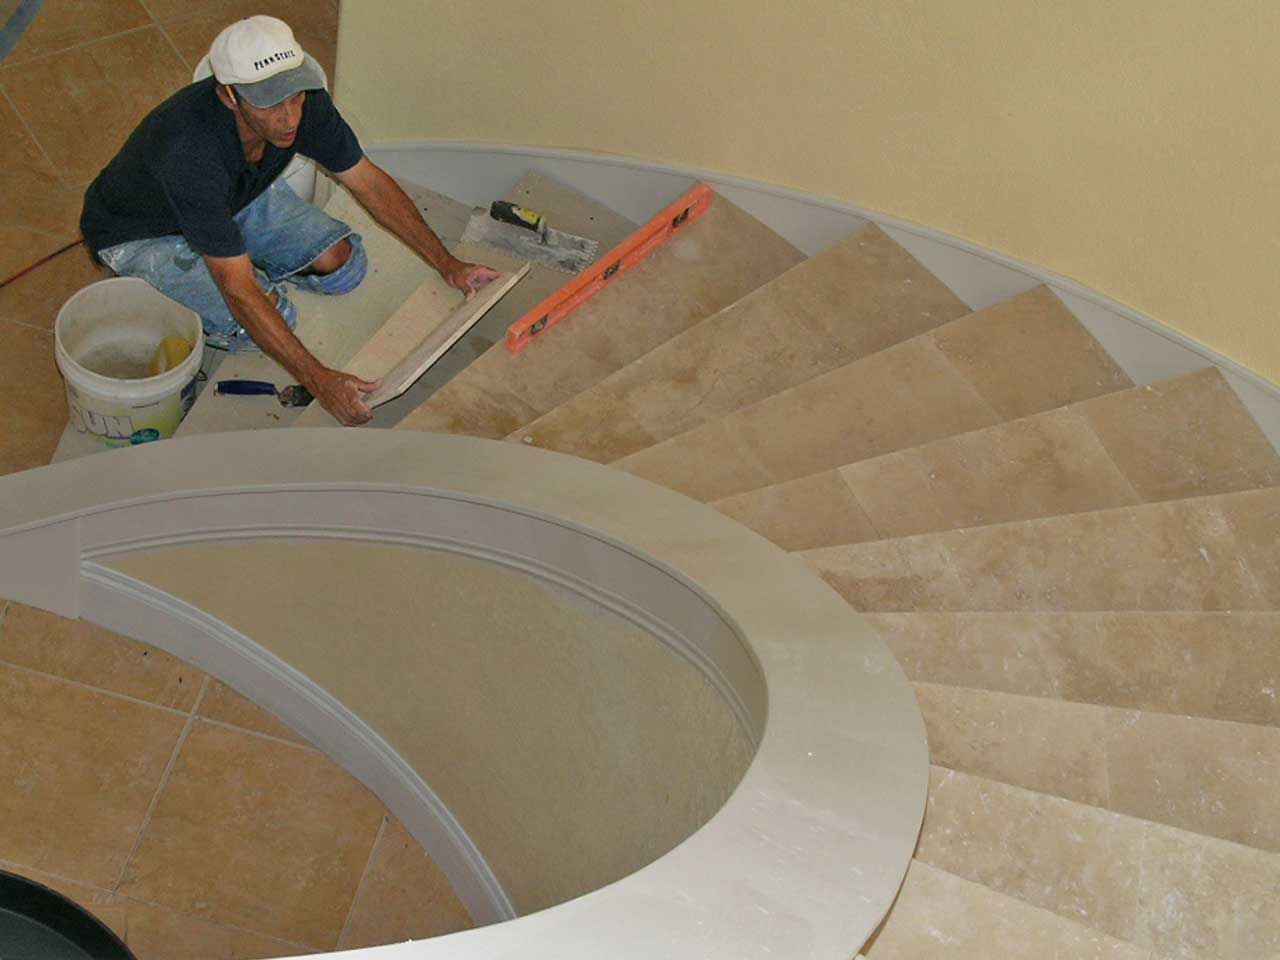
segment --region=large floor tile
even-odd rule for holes
[[[0,319],[0,409],[6,413],[5,431],[0,431],[0,472],[7,473],[47,463],[57,445],[67,418],[65,389],[53,357],[53,338],[50,333]]]
[[[84,622],[71,620],[17,603],[10,603],[0,619],[0,660],[9,663],[179,710],[189,711],[194,705],[205,674],[160,650]]]
[[[197,711],[199,716],[277,738],[302,743],[306,742],[274,716],[222,682],[214,680],[209,685]]]
[[[7,320],[52,331],[59,310],[71,295],[92,283],[112,276],[111,272],[91,257],[86,248],[82,244],[62,253],[0,289],[0,320]]]
[[[125,31],[145,26],[151,22],[151,18],[141,0],[44,0],[34,18],[4,62],[6,66],[62,51],[68,48]]]
[[[5,68],[0,74],[0,83],[61,178],[67,183],[86,183],[93,179],[124,143],[137,124],[149,111],[189,81],[189,72],[163,33],[156,27],[146,27],[34,61]],[[57,103],[58,109],[50,109],[50,103]]]
[[[0,770],[4,771],[5,789],[0,790],[0,858],[99,887],[110,887],[119,877],[186,719],[177,713],[94,692],[69,683],[7,667],[0,667]]]
[[[390,818],[379,838],[338,946],[343,950],[438,936],[471,928],[473,924],[469,914],[440,870],[397,820]]]
[[[77,236],[83,190],[65,184],[59,179],[51,162],[41,151],[21,119],[5,97],[0,96],[0,165],[5,171],[5,189],[0,192],[0,225],[37,230],[58,238],[65,244]],[[32,251],[24,251],[24,255],[36,259]],[[7,270],[0,278],[4,279],[12,273]],[[0,81],[5,74],[0,69]]]
[[[381,823],[384,808],[370,792],[316,752],[225,727],[198,722],[184,744],[120,888],[121,895],[320,949],[332,949],[336,944]]]
[[[0,223],[0,281],[9,280],[41,259],[55,253],[69,242],[68,237],[20,225]]]

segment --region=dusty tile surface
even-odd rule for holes
[[[512,439],[532,438],[538,444],[605,463],[694,427],[965,314],[965,306],[878,228],[868,226],[826,251],[801,263],[729,306],[655,348],[650,353],[514,434]],[[603,406],[611,409],[608,417],[598,415]]]
[[[81,621],[74,621],[22,604],[0,602],[0,660],[12,664],[182,711],[189,711],[194,705],[205,675],[188,664],[160,650]]]
[[[338,945],[342,950],[439,936],[471,928],[473,924],[470,916],[439,869],[397,820],[390,817],[371,855],[369,865]]]
[[[54,679],[0,666],[0,771],[4,771],[5,789],[0,790],[0,848],[6,859],[94,886],[108,887],[117,881],[186,719],[182,715],[95,692]],[[68,842],[67,826],[74,823],[74,842]]]
[[[784,549],[801,550],[830,544],[859,542],[878,538],[878,533],[852,492],[837,471],[826,471],[811,476],[764,487],[710,503],[714,508],[756,531]]]
[[[884,926],[864,952],[868,960],[953,960],[958,957],[995,957],[1020,960],[1152,960],[1149,950],[1092,930],[1083,925],[1004,896],[916,860],[911,863],[903,889]]]
[[[1131,386],[1131,381],[1047,287],[1041,286],[940,329],[932,336],[942,352],[1000,414],[1002,419],[1013,419]]]
[[[83,191],[66,185],[57,177],[54,167],[31,136],[26,125],[4,97],[0,95],[0,161],[5,171],[5,189],[0,192],[0,225],[39,231],[46,236],[46,244],[54,243],[53,250],[78,237],[78,224]],[[0,281],[18,271],[0,266]],[[33,251],[23,251],[31,263],[39,258]],[[0,86],[5,72],[0,68]]]
[[[1134,711],[1110,710],[1106,721],[1106,745],[1111,808],[1131,815],[1272,852],[1280,851],[1280,760],[1280,729],[1269,727]]]
[[[315,752],[227,728],[198,722],[185,742],[154,811],[147,831],[119,889],[121,894],[223,924],[241,927],[318,949],[334,948],[381,822],[383,807],[366,789]]]
[[[932,763],[949,768],[1087,804],[1106,806],[1108,791],[1108,768],[1104,737],[1107,717],[1101,708],[1044,699],[918,683],[913,684],[927,730]]]
[[[0,278],[10,279],[45,257],[55,253],[69,242],[71,238],[38,230],[25,226],[0,223]]]
[[[1225,380],[1214,368],[1121,394],[1097,398],[1080,405],[1079,413],[1100,437],[1109,454],[1144,500],[1172,499],[1236,491],[1280,483],[1280,458]]]
[[[1139,891],[1133,879],[1140,873],[1146,825],[1140,820],[934,766],[931,771],[929,800],[917,858],[931,865],[1131,943],[1140,924]]]

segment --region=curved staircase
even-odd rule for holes
[[[550,448],[615,466],[704,501],[795,553],[877,626],[912,679],[928,729],[933,763],[928,811],[915,858],[896,906],[865,952],[873,960],[932,957],[1258,958],[1280,954],[1280,799],[1280,458],[1215,369],[1137,387],[1050,290],[1042,287],[974,313],[874,225],[803,261],[743,212],[717,197],[714,216],[690,226],[681,242],[615,285],[520,355],[495,346],[403,420],[398,428],[475,434]]]
[[[451,354],[452,380],[424,378],[426,399],[395,425],[399,429],[466,434],[543,447],[607,464],[699,499],[795,554],[877,628],[911,678],[928,731],[932,763],[928,807],[918,847],[898,901],[863,952],[873,960],[962,956],[1253,960],[1280,952],[1280,458],[1217,370],[1137,386],[1051,291],[1042,286],[975,313],[882,230],[869,225],[809,259],[757,220],[719,196],[708,214],[519,355],[505,351],[500,331],[557,282],[537,270]],[[585,233],[596,216],[616,241],[620,217],[533,176],[511,194]]]

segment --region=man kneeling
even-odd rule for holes
[[[260,348],[276,360],[340,422],[350,425],[366,422],[372,415],[362,396],[376,385],[322,365],[292,333],[298,315],[284,284],[323,294],[343,294],[355,288],[366,275],[367,259],[360,235],[297,196],[280,175],[297,152],[328,168],[376,220],[414,250],[450,284],[468,295],[497,276],[492,269],[454,259],[393,179],[365,156],[355,136],[324,89],[323,71],[299,47],[287,23],[260,15],[233,23],[216,37],[209,54],[213,76],[187,86],[150,112],[87,190],[81,221],[81,230],[91,251],[116,274],[140,277],[201,316],[208,344],[234,352]]]

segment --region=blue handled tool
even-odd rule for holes
[[[282,406],[295,407],[307,406],[314,398],[307,389],[300,385],[292,385],[279,389],[271,382],[256,380],[220,380],[215,385],[215,393],[219,395],[258,396],[276,396]]]

